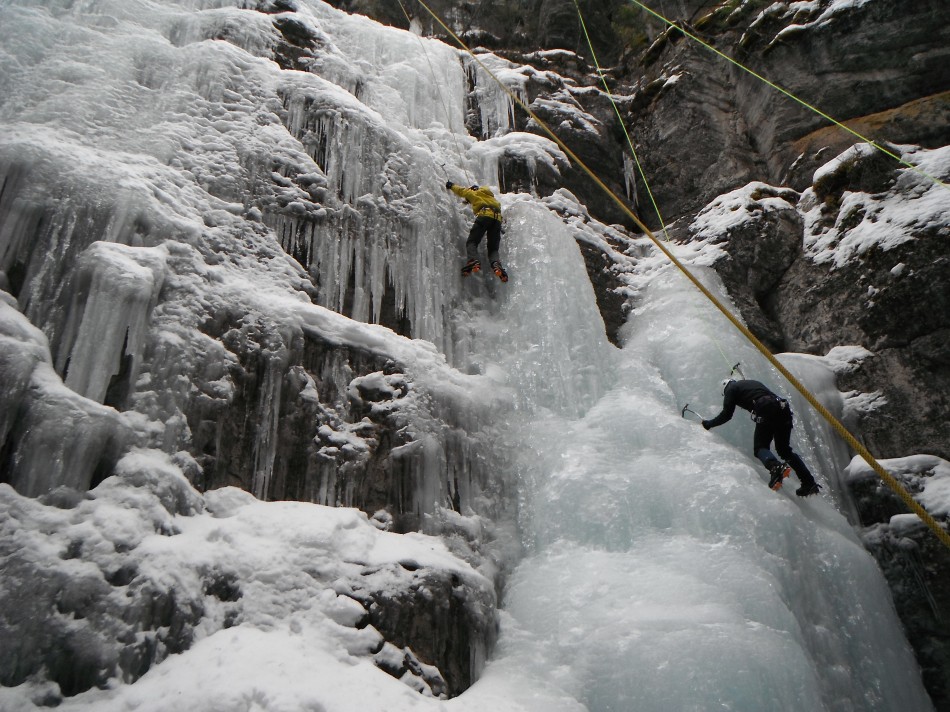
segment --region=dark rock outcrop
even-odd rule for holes
[[[950,675],[950,628],[947,621],[947,612],[950,608],[950,593],[944,583],[950,572],[950,558],[943,543],[917,519],[907,514],[907,506],[875,475],[869,471],[863,475],[849,478],[849,489],[859,514],[863,540],[867,548],[877,561],[891,588],[895,604],[920,663],[923,679],[937,710],[950,709]],[[907,490],[915,494],[921,490],[926,479],[934,476],[934,470],[923,463],[915,467],[907,467],[903,472],[888,468]],[[894,520],[895,515],[905,515]]]
[[[795,143],[826,125],[828,121],[673,30],[627,69],[640,80],[635,105],[640,109],[628,117],[662,213],[670,221],[708,202],[714,196],[753,180],[780,183],[803,148]],[[832,13],[824,2],[798,14],[781,5],[761,2],[722,5],[689,25],[691,32],[841,122],[892,111],[947,90],[950,79],[944,69],[950,52],[945,35],[950,7],[931,0],[910,7],[898,2],[876,3],[873,9],[865,6],[841,8]],[[894,140],[908,134],[900,122],[870,121],[874,140]],[[903,113],[928,113],[918,121],[931,141],[940,116],[937,107],[916,105]],[[800,190],[808,183],[795,181],[791,187]],[[913,80],[897,79],[912,70]],[[927,26],[944,28],[933,35]]]
[[[402,677],[408,671],[427,680],[434,693],[454,697],[469,687],[479,676],[497,636],[497,624],[494,613],[496,603],[493,592],[465,584],[457,574],[416,569],[411,561],[402,564],[412,572],[412,582],[395,596],[356,589],[353,595],[361,600],[368,612],[368,622],[383,634],[388,643],[403,651],[396,664],[377,663],[395,677]],[[377,573],[383,578],[387,573],[367,571],[368,582]],[[425,668],[436,665],[440,676]]]

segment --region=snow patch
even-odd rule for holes
[[[834,209],[833,223],[829,225],[828,208],[817,199],[814,187],[805,191],[800,204],[805,226],[804,250],[817,264],[829,263],[838,268],[874,249],[886,251],[915,239],[915,233],[928,232],[950,236],[950,229],[946,217],[950,209],[950,192],[927,175],[946,180],[950,175],[950,146],[933,150],[911,148],[904,152],[902,159],[916,165],[925,175],[908,168],[900,168],[894,185],[881,195],[846,191],[841,195],[840,202]],[[873,150],[868,144],[858,144],[823,166],[815,174],[815,183],[825,180],[854,160],[869,156]]]
[[[931,515],[938,517],[950,517],[950,463],[936,456],[928,455],[913,455],[905,457],[879,460],[879,464],[890,474],[896,478]],[[856,482],[878,477],[877,473],[859,456],[855,456],[845,471],[847,482]],[[892,524],[907,524],[914,522],[918,526],[924,525],[915,514],[899,515],[892,519]]]

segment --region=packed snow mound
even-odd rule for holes
[[[399,599],[434,578],[450,578],[472,607],[492,605],[493,583],[448,551],[440,537],[385,532],[357,510],[294,502],[261,502],[242,490],[225,488],[198,495],[171,459],[153,451],[133,451],[120,462],[116,474],[85,495],[63,487],[36,501],[17,494],[7,485],[0,485],[0,523],[5,574],[0,589],[5,611],[0,626],[6,641],[0,663],[7,672],[40,658],[63,694],[81,693],[64,702],[64,709],[170,709],[170,705],[192,709],[252,710],[254,696],[263,695],[266,710],[318,698],[335,710],[327,686],[349,697],[348,705],[365,693],[364,704],[381,693],[399,698],[399,681],[372,666],[400,670],[406,684],[430,696],[442,693],[439,671],[423,664],[407,668],[402,660],[415,658],[409,650],[392,646],[369,621],[377,599]],[[54,684],[28,684],[0,690],[0,709],[26,709],[60,697]],[[93,668],[103,689],[85,692],[68,687],[86,665]],[[107,690],[110,680],[139,676],[153,656],[157,667],[117,696]],[[299,682],[288,687],[290,663],[300,672]],[[59,611],[51,620],[45,610]],[[166,697],[174,689],[175,703]]]

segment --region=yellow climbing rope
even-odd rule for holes
[[[822,111],[811,104],[801,99],[791,92],[767,79],[733,58],[720,51],[689,31],[648,7],[638,0],[628,0],[633,4],[638,6],[648,13],[702,46],[804,107],[820,116],[908,168],[938,185],[950,190],[950,185],[924,171],[914,164],[907,161]]]
[[[632,220],[654,244],[755,347],[822,416],[852,449],[864,459],[881,478],[899,497],[934,533],[943,544],[950,549],[950,535],[939,524],[876,459],[815,397],[807,388],[794,377],[736,316],[732,314],[629,208],[534,112],[484,65],[461,38],[434,12],[424,0],[417,1],[453,39],[456,43],[476,61],[510,97],[561,149],[579,167],[614,201],[624,214]]]

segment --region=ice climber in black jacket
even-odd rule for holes
[[[780,489],[784,479],[789,473],[789,466],[794,470],[801,484],[795,494],[803,497],[818,493],[820,487],[803,461],[790,447],[790,437],[793,424],[793,415],[788,401],[775,395],[759,381],[725,379],[722,383],[724,396],[722,411],[714,418],[702,421],[703,427],[707,430],[730,421],[737,406],[751,412],[756,423],[753,441],[753,453],[766,467],[771,475],[769,486],[774,490]],[[780,461],[769,448],[774,438],[777,453],[788,465]]]

